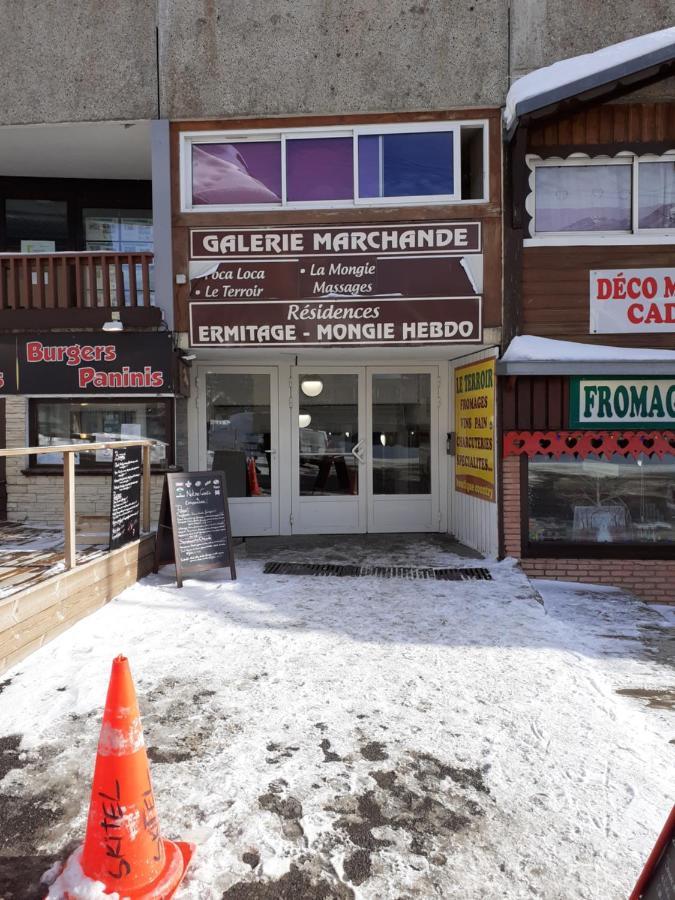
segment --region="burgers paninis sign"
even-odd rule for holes
[[[171,394],[173,389],[173,357],[171,337],[168,333],[140,333],[100,336],[92,332],[83,333],[61,332],[29,338],[6,337],[0,340],[0,393],[8,394],[15,393],[43,395],[69,395],[103,393],[142,394]]]
[[[482,240],[480,222],[437,222],[350,226],[210,230],[196,229],[191,232],[190,293],[190,337],[192,346],[403,345],[411,344],[473,342],[481,341]]]

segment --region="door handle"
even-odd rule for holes
[[[361,439],[352,447],[351,452],[360,464],[365,464],[365,444],[363,439]]]

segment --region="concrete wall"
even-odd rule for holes
[[[94,0],[0,0],[0,124],[118,120],[137,118],[215,118],[283,114],[434,110],[457,106],[502,105],[511,78],[517,78],[533,68],[639,34],[675,24],[675,0],[447,0],[285,0],[117,0],[112,4]],[[157,26],[161,74],[157,78]],[[161,109],[156,101],[159,80]]]
[[[359,0],[297,0],[291,3],[271,3],[264,0],[160,0],[161,112],[169,118],[413,110],[478,105],[500,105],[507,72],[508,9],[505,0]]]
[[[533,69],[548,65],[558,60],[594,51],[604,46],[675,25],[675,0],[641,0],[635,3],[624,0],[511,0],[511,79],[515,80]]]
[[[48,123],[152,118],[157,116],[156,40],[156,0],[39,0],[0,0],[0,124]]]

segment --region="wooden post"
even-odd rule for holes
[[[145,444],[142,449],[143,468],[142,473],[142,518],[141,531],[146,533],[150,531],[151,511],[151,445]]]
[[[74,568],[76,564],[76,542],[75,519],[75,466],[74,453],[70,451],[64,451],[64,550],[66,570]]]

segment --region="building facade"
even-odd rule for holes
[[[632,454],[644,488],[634,511],[635,477],[627,476],[629,498],[604,497],[607,474],[592,474],[597,494],[575,487],[575,465],[624,466],[590,443],[606,430],[573,418],[591,388],[654,391],[639,360],[615,374],[584,357],[568,368],[526,370],[511,339],[525,336],[658,350],[675,348],[667,327],[597,325],[607,307],[600,297],[623,272],[632,291],[658,269],[666,279],[672,261],[667,199],[646,210],[644,198],[660,190],[669,198],[675,81],[670,60],[631,73],[630,92],[609,75],[592,101],[582,91],[519,115],[504,129],[503,109],[511,83],[541,66],[673,24],[671,3],[605,4],[590,31],[585,2],[481,0],[475,3],[221,4],[204,0],[107,5],[58,2],[53,22],[36,20],[27,4],[11,4],[12,27],[2,39],[5,96],[0,131],[0,351],[3,363],[5,439],[9,446],[142,434],[156,439],[154,497],[171,468],[220,469],[226,473],[235,535],[445,531],[488,555],[514,554],[529,571],[559,576],[615,571],[618,554],[636,584],[637,559],[664,573],[670,564],[669,510],[652,499],[668,490],[666,419],[654,452]],[[48,456],[39,463],[17,460],[0,472],[0,503],[9,519],[59,521],[60,460]],[[81,521],[107,515],[110,460],[101,452],[79,459],[78,498]],[[554,462],[543,443],[532,453],[537,433],[579,435],[586,450]],[[617,193],[597,224],[599,197],[612,185]],[[544,507],[550,492],[571,495],[556,511]],[[592,384],[583,379],[625,375],[625,384]],[[592,225],[572,221],[586,202]],[[555,198],[573,196],[581,180],[582,206]],[[669,360],[649,359],[667,377]]]
[[[512,279],[504,302],[508,332],[517,334],[499,362],[502,419],[504,551],[520,559],[526,571],[535,576],[620,585],[649,600],[673,600],[675,517],[675,282],[673,247],[675,232],[675,103],[665,99],[673,70],[672,36],[658,47],[655,37],[615,48],[586,69],[584,82],[568,82],[563,64],[541,77],[542,85],[505,116],[512,199],[504,239],[511,252]]]

